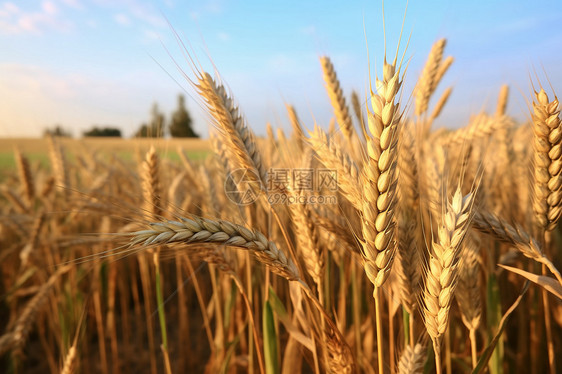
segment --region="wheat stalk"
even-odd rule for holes
[[[49,292],[59,277],[61,275],[70,269],[70,264],[57,269],[39,289],[33,297],[25,306],[15,321],[10,332],[6,333],[0,337],[0,356],[9,350],[18,350],[23,347],[32,327],[35,317],[42,307],[48,298]]]

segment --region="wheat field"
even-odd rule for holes
[[[267,136],[258,138],[247,124],[234,98],[218,77],[195,68],[190,79],[212,121],[211,154],[199,161],[188,156],[206,146],[155,140],[125,157],[111,145],[100,151],[93,144],[79,143],[71,153],[69,141],[57,138],[47,139],[47,167],[28,157],[34,148],[21,146],[13,150],[14,170],[4,170],[0,193],[0,249],[1,293],[0,371],[7,373],[460,373],[562,373],[562,287],[559,220],[562,210],[562,129],[559,102],[550,86],[535,80],[528,98],[531,122],[519,123],[506,115],[509,87],[498,87],[497,111],[475,113],[464,128],[434,130],[432,125],[447,102],[451,87],[440,97],[432,97],[454,59],[445,55],[446,40],[434,43],[413,92],[402,92],[405,69],[401,56],[386,56],[366,95],[343,91],[329,56],[320,59],[326,91],[333,108],[333,121],[323,126],[302,122],[292,105],[286,105],[291,134],[267,125]]]

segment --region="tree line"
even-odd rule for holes
[[[154,103],[150,112],[150,117],[148,121],[141,124],[132,137],[154,137],[161,138],[168,134],[172,137],[185,137],[198,138],[199,134],[194,131],[192,118],[186,107],[185,98],[182,94],[178,94],[178,99],[177,108],[171,115],[167,122],[165,115],[160,110],[157,103]],[[122,137],[121,129],[110,126],[101,126],[97,125],[81,134],[85,137]],[[45,130],[43,135],[63,136],[70,137],[71,133],[60,125],[55,125],[53,128],[49,128]]]

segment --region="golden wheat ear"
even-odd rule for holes
[[[448,326],[451,303],[457,283],[460,267],[462,244],[469,229],[473,210],[474,193],[463,196],[459,185],[451,199],[443,204],[444,209],[437,228],[437,236],[432,242],[428,265],[425,276],[425,286],[422,297],[424,322],[428,333],[433,343],[437,373],[441,373],[441,340]]]
[[[267,179],[266,170],[262,162],[262,158],[258,150],[253,132],[247,127],[243,118],[238,108],[234,103],[232,98],[228,95],[223,85],[219,84],[207,73],[202,73],[202,76],[196,84],[196,88],[205,100],[208,109],[221,136],[222,140],[227,146],[230,155],[236,169],[243,169],[255,171],[247,175],[252,178],[255,173],[259,179],[255,181],[260,183],[265,187]]]
[[[290,280],[300,280],[300,275],[293,261],[271,241],[267,240],[261,232],[250,230],[242,226],[223,220],[212,220],[195,216],[188,218],[183,218],[178,221],[163,221],[151,223],[147,229],[128,234],[131,238],[129,247],[147,247],[175,243],[182,243],[186,245],[201,243],[213,243],[248,250],[261,262],[270,267],[273,272]]]

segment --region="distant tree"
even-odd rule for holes
[[[44,137],[49,135],[53,136],[68,137],[72,137],[72,135],[69,130],[63,128],[61,125],[58,124],[53,127],[44,129],[43,134]]]
[[[135,134],[134,137],[155,137],[160,138],[164,136],[165,124],[165,119],[164,115],[159,111],[158,104],[154,103],[151,110],[151,119],[148,124],[144,123],[140,127]]]
[[[179,93],[178,98],[178,107],[175,112],[173,112],[170,125],[169,124],[170,135],[173,137],[193,137],[197,138],[200,136],[192,129],[192,120],[190,115],[186,108],[185,103],[185,99],[183,95]]]
[[[109,127],[100,127],[94,126],[93,128],[87,131],[83,132],[83,136],[86,137],[121,137],[121,130],[117,128]]]

